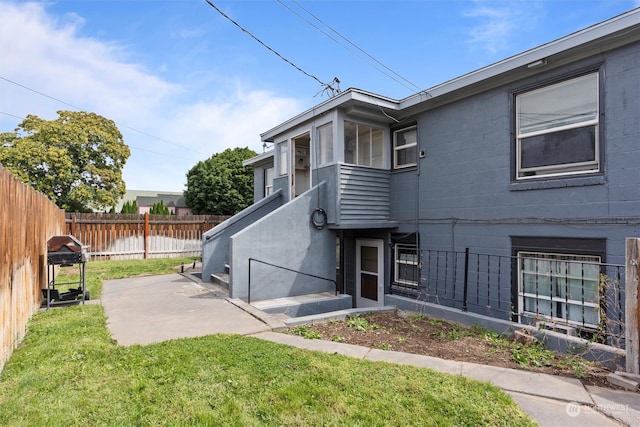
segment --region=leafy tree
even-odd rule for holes
[[[18,178],[43,193],[63,209],[70,212],[81,212],[93,209],[100,210],[113,205],[125,193],[125,184],[122,178],[122,169],[130,155],[130,151],[115,123],[94,113],[65,111],[58,111],[58,119],[48,121],[31,114],[24,119],[13,132],[0,133],[0,162]]]
[[[251,168],[242,166],[243,161],[257,155],[253,150],[246,147],[242,148],[227,149],[221,153],[215,154],[210,158],[195,165],[187,174],[187,188],[184,193],[187,206],[191,209],[194,214],[204,214],[233,215],[250,205],[253,201],[253,172]]]
[[[124,203],[120,213],[123,214],[138,214],[137,204],[135,200],[131,201],[132,200],[129,200]]]
[[[160,201],[153,204],[149,212],[149,214],[158,215],[170,215],[171,213],[169,209],[164,203],[161,199]]]

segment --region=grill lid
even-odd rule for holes
[[[47,241],[47,259],[49,264],[72,264],[86,262],[86,256],[83,245],[72,235],[62,235],[53,237]]]

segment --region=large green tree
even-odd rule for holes
[[[24,119],[13,132],[0,133],[0,163],[21,180],[47,196],[61,208],[71,212],[81,212],[93,209],[99,210],[116,204],[117,200],[125,193],[125,184],[122,178],[122,169],[130,155],[130,151],[115,123],[94,113],[65,111],[58,111],[58,119],[48,121],[31,114]]]
[[[243,161],[258,154],[246,147],[242,148],[227,149],[221,153],[215,154],[210,158],[195,165],[187,174],[187,188],[184,193],[187,204],[194,214],[204,214],[233,215],[250,205],[253,201],[253,168],[241,166]]]

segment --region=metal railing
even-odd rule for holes
[[[251,288],[252,284],[251,279],[251,263],[254,262],[258,263],[279,269],[291,272],[308,277],[314,278],[330,282],[334,284],[335,295],[338,295],[338,288],[337,283],[335,279],[331,279],[307,273],[281,266],[270,263],[249,257],[248,262],[248,286],[247,303],[250,304],[251,302]]]
[[[571,275],[568,270],[554,275],[541,271],[535,279],[529,281],[527,289],[523,287],[523,275],[518,263],[523,261],[523,257],[472,253],[467,248],[464,252],[425,250],[420,250],[419,282],[415,285],[391,283],[392,293],[497,318],[535,325],[564,325],[563,330],[577,331],[577,335],[624,349],[624,283],[625,267],[621,265],[575,261],[565,262],[571,265]],[[595,280],[592,272],[595,267]]]

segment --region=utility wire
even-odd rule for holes
[[[81,112],[87,112],[86,110],[57,98],[44,93],[26,86],[17,82],[11,80],[7,78],[0,76],[0,79],[42,96],[50,99],[72,108]],[[193,149],[156,136],[121,123],[114,121],[119,127],[127,129],[148,137],[164,142],[168,144],[173,145],[182,149],[192,151],[198,154],[206,156],[206,154]]]
[[[252,38],[268,50],[293,67],[300,72],[318,82],[324,88],[323,91],[327,91],[331,93],[332,96],[340,92],[339,88],[332,85],[339,82],[338,78],[334,78],[331,83],[324,83],[317,77],[307,72],[283,56],[278,52],[269,46],[230,17],[209,0],[204,0],[221,15],[232,23],[247,35]]]
[[[333,41],[347,50],[383,74],[410,90],[422,91],[423,89],[418,86],[395,71],[368,53],[366,51],[344,36],[317,16],[305,8],[298,2],[295,0],[291,0],[294,4],[334,33],[359,51],[391,73],[399,78],[400,80],[390,75],[363,58],[351,49],[345,46],[333,37],[298,13],[287,5],[281,0],[277,0],[282,6],[286,8]]]
[[[174,158],[178,158],[191,161],[193,159],[188,159],[190,158],[176,156],[173,154],[159,152],[127,144],[129,148],[147,152],[152,153],[158,155],[166,156]],[[1,111],[0,110],[0,114],[1,114],[22,120],[26,120],[26,118],[24,117],[19,116]]]

